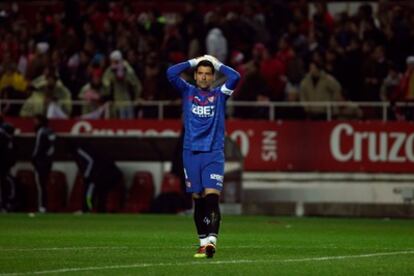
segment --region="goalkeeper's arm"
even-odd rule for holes
[[[212,63],[216,70],[220,72],[226,76],[227,78],[226,82],[225,82],[221,88],[221,91],[225,94],[229,96],[232,94],[238,83],[240,79],[240,75],[237,71],[230,67],[225,65],[215,58],[215,57],[208,55],[203,56]]]

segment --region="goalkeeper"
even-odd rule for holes
[[[233,92],[240,78],[239,73],[222,63],[214,57],[206,55],[170,67],[167,71],[167,77],[171,84],[181,92],[184,126],[185,130],[183,150],[183,160],[186,188],[187,192],[191,193],[194,201],[194,220],[200,241],[200,245],[194,257],[199,258],[211,258],[215,253],[221,217],[219,206],[219,198],[223,185],[224,166],[225,162],[224,155],[225,121],[226,102]],[[194,67],[194,73],[195,87],[179,77],[181,72]],[[227,78],[226,82],[219,87],[211,88],[212,84],[215,78],[215,70],[223,73]]]

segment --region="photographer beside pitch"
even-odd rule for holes
[[[191,193],[194,201],[194,219],[200,242],[200,246],[194,257],[199,258],[212,258],[215,252],[221,217],[219,206],[219,196],[223,186],[224,165],[225,161],[224,156],[225,121],[226,102],[233,92],[240,78],[239,73],[231,68],[223,64],[213,56],[205,55],[170,67],[167,72],[168,79],[173,86],[181,92],[185,134],[183,149],[183,161],[187,193]],[[194,75],[196,86],[191,85],[180,77],[181,72],[191,68],[195,68]],[[211,87],[215,77],[215,70],[223,73],[227,78],[225,84],[215,88]]]

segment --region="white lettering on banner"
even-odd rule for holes
[[[413,147],[414,133],[410,134],[412,135],[409,135],[406,141],[405,146],[405,150],[407,157],[410,160],[408,161],[414,162],[414,154]]]
[[[362,140],[368,137],[368,133],[364,132],[356,132],[354,135],[354,161],[361,161],[362,159],[362,148],[363,142]]]
[[[238,142],[242,155],[245,157],[248,155],[250,147],[250,143],[249,136],[244,131],[240,130],[235,130],[230,134],[230,138],[234,141]]]
[[[369,159],[373,161],[374,162],[383,161],[383,162],[387,160],[387,152],[388,144],[387,133],[384,132],[380,132],[379,137],[379,146],[377,143],[378,139],[376,139],[376,135],[374,133],[370,133],[368,138],[369,140],[369,147],[368,151]],[[378,147],[379,149],[379,154],[377,151]]]
[[[92,125],[88,122],[84,121],[81,121],[77,122],[72,126],[71,133],[72,134],[90,133],[92,130]]]
[[[277,140],[276,142],[277,132],[275,131],[263,131],[262,136],[263,134],[262,145],[262,151],[261,155],[263,160],[268,162],[271,161],[276,161],[277,159]]]
[[[352,158],[353,154],[353,150],[351,150],[347,153],[343,153],[340,148],[340,138],[341,132],[345,131],[346,136],[347,135],[351,135],[353,130],[351,125],[346,124],[338,124],[340,125],[336,126],[332,132],[330,139],[330,144],[331,154],[333,155],[334,159],[341,162],[345,162],[350,160]]]
[[[79,121],[74,124],[71,129],[70,133],[75,135],[84,134],[88,134],[96,136],[110,136],[114,135],[121,136],[131,136],[162,137],[176,137],[179,135],[179,131],[175,131],[171,129],[156,130],[154,129],[117,129],[116,125],[112,128],[94,128],[90,122],[86,121]]]
[[[406,158],[402,156],[398,156],[398,152],[399,152],[403,144],[407,134],[403,133],[392,132],[391,134],[390,132],[390,137],[395,138],[395,140],[391,148],[389,155],[389,160],[393,162],[405,162],[406,160]]]
[[[414,144],[414,133],[409,134],[402,132],[370,132],[366,131],[362,132],[355,131],[351,125],[344,123],[336,126],[333,130],[330,137],[330,147],[331,153],[335,160],[342,162],[346,162],[352,160],[357,162],[361,162],[363,158],[364,149],[367,149],[367,155],[370,162],[385,162],[400,163],[408,161],[414,162],[414,152],[413,148]],[[343,140],[341,140],[348,136],[351,140],[353,142],[352,147],[348,152],[343,152],[341,148]],[[404,152],[400,153],[402,149]]]

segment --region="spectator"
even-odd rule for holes
[[[301,120],[306,118],[306,115],[304,110],[303,107],[299,106],[292,106],[288,107],[276,107],[275,112],[275,118],[279,119],[290,120]],[[299,85],[296,85],[291,83],[287,83],[285,91],[285,101],[289,103],[298,103],[300,99],[299,94]]]
[[[32,95],[25,102],[20,112],[20,116],[25,117],[31,117],[37,114],[47,114],[50,109],[57,110],[58,117],[66,117],[70,115],[72,108],[71,94],[67,88],[63,85],[56,72],[55,68],[49,67],[44,70],[44,74],[33,80],[31,84],[33,91]]]
[[[87,84],[89,74],[88,70],[90,59],[86,51],[82,51],[74,54],[67,58],[67,62],[62,63],[59,67],[59,76],[62,76],[61,80],[62,82],[71,94],[71,98],[74,99],[78,98],[78,94],[83,85]],[[78,114],[79,110],[75,110],[78,111],[74,114]]]
[[[131,119],[135,117],[133,102],[140,99],[142,90],[142,86],[140,81],[132,68],[127,61],[123,59],[122,53],[118,50],[116,50],[110,53],[110,61],[111,63],[104,73],[102,82],[110,99],[114,101],[114,111],[117,117],[123,119]]]
[[[360,100],[362,81],[361,73],[359,68],[361,68],[364,56],[361,49],[360,42],[357,37],[353,36],[350,40],[349,44],[346,46],[342,61],[343,70],[344,72],[341,77],[343,88],[344,91],[350,100],[355,101]]]
[[[44,70],[49,64],[50,60],[48,54],[49,49],[50,47],[49,43],[45,42],[40,42],[36,44],[36,50],[34,56],[32,57],[27,69],[26,76],[27,80],[31,80],[41,75]]]
[[[261,64],[264,59],[267,52],[265,47],[262,43],[258,43],[253,47],[252,54],[252,59],[244,64],[237,66],[236,69],[240,71],[242,80],[240,85],[237,89],[237,92],[234,97],[234,101],[245,101],[266,103],[270,101],[270,89],[266,81],[260,71]],[[250,118],[265,119],[269,118],[269,111],[267,107],[254,107],[236,106],[234,110],[234,116],[238,118]]]
[[[27,82],[22,74],[18,71],[17,72],[16,65],[14,64],[9,64],[5,69],[5,71],[0,80],[0,93],[5,93],[6,88],[11,90],[9,92],[13,95],[9,96],[12,98],[16,97],[20,97],[14,95],[17,94],[25,93],[27,88]]]
[[[167,100],[174,101],[180,99],[180,95],[178,95],[176,91],[171,91],[169,83],[166,78],[165,73],[165,68],[159,60],[159,55],[155,52],[150,52],[147,56],[145,62],[143,81],[142,101],[153,101],[158,100],[169,101]],[[156,106],[144,106],[140,109],[140,117],[149,118],[158,118],[158,110]],[[181,112],[181,108],[176,106],[177,107],[169,107],[164,110],[166,117],[172,117],[179,118]]]
[[[262,58],[260,64],[260,73],[269,88],[269,99],[272,101],[279,101],[283,100],[285,84],[286,84],[285,68],[285,64],[280,60],[278,56],[272,56],[268,48],[263,46],[262,53]],[[291,58],[290,55],[291,55],[290,50],[288,50],[289,54],[286,57],[286,61]],[[285,54],[281,54],[281,56]]]
[[[234,101],[246,101],[254,103],[266,103],[270,101],[269,96],[269,88],[263,78],[260,74],[258,68],[253,68],[245,77],[238,93],[235,97]],[[238,118],[246,118],[265,119],[269,119],[269,111],[267,107],[259,106],[254,107],[236,106],[234,112],[234,116]]]
[[[165,28],[165,33],[164,37],[163,44],[161,47],[162,51],[164,52],[166,57],[169,62],[174,63],[182,62],[186,58],[185,53],[185,49],[186,47],[185,42],[177,27],[177,26],[170,24],[172,25],[167,25]]]
[[[298,88],[300,82],[303,78],[306,72],[305,71],[305,66],[303,60],[298,56],[297,52],[298,51],[293,48],[291,48],[291,57],[287,60],[285,65],[286,69],[286,82]]]
[[[99,69],[94,71],[93,71],[90,82],[89,82],[82,87],[78,95],[79,99],[84,101],[84,104],[82,105],[81,112],[83,114],[87,114],[97,110],[102,104],[105,100],[104,94],[105,92],[102,82],[101,75],[102,77],[102,73]]]
[[[14,127],[9,124],[4,122],[2,117],[0,117],[0,212],[9,211],[13,211],[15,208],[16,192],[16,188],[14,179],[11,175],[10,170],[15,164],[16,160],[16,156],[14,139]]]
[[[0,99],[17,99],[22,100],[28,98],[27,88],[28,84],[26,80],[22,74],[17,71],[15,64],[9,64],[6,69],[0,80]],[[19,113],[20,106],[15,104],[9,104],[3,108],[2,106],[3,113],[12,116],[17,116]]]
[[[197,26],[193,24],[190,23],[187,27],[188,46],[187,55],[188,58],[195,58],[202,55],[203,50],[202,52],[203,47],[201,43],[200,34],[198,33]]]
[[[303,102],[320,102],[339,101],[342,99],[341,92],[341,87],[338,81],[332,76],[324,72],[320,63],[315,61],[312,61],[309,66],[309,70],[307,74],[300,84],[300,100]],[[313,119],[326,119],[326,106],[305,106],[305,110],[308,118]],[[334,107],[334,114],[338,114],[338,109]]]
[[[406,70],[401,80],[400,85],[401,93],[402,97],[399,98],[401,99],[414,100],[414,56],[408,56],[406,62]]]
[[[369,57],[362,65],[362,72],[363,84],[360,97],[360,100],[367,101],[380,101],[380,88],[383,81],[387,74],[388,70],[388,64],[386,63],[384,49],[382,46],[376,46],[371,53],[367,53]]]
[[[227,40],[225,36],[223,34],[222,30],[218,28],[212,28],[208,33],[206,39],[206,50],[208,55],[210,55],[214,56],[222,62],[226,62],[228,52],[227,45]]]
[[[380,97],[382,101],[384,101],[395,102],[398,98],[400,95],[400,86],[399,86],[402,78],[402,74],[399,73],[395,66],[390,66],[388,70],[388,73],[385,79],[383,80],[380,91]]]

